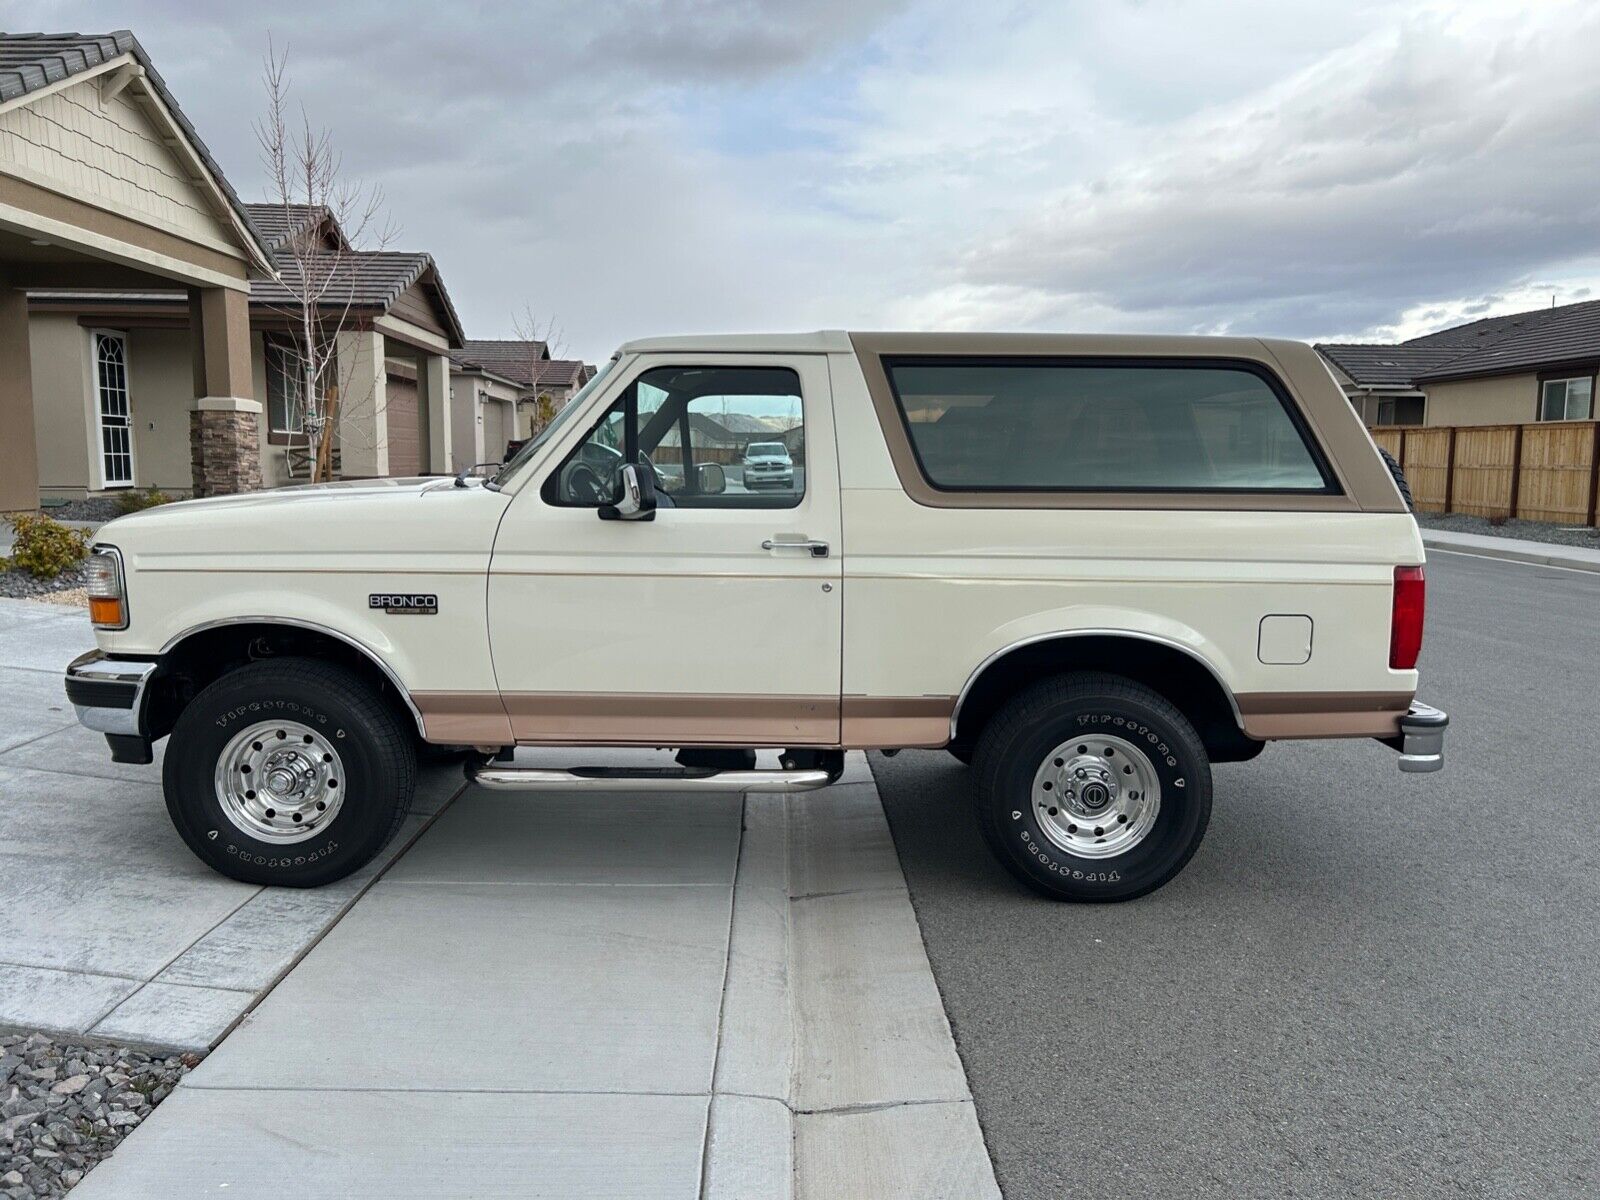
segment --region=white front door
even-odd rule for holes
[[[488,605],[494,666],[513,732],[519,742],[788,746],[836,744],[839,739],[842,606],[839,490],[827,366],[824,355],[728,355],[647,355],[622,365],[585,412],[575,414],[512,502],[498,532],[490,573]],[[597,512],[612,499],[625,460],[655,471],[662,499],[653,521],[601,520]],[[756,442],[787,446],[791,466],[746,477],[743,447]]]
[[[131,485],[134,478],[132,422],[127,372],[126,339],[121,333],[97,332],[92,335],[93,346],[102,486],[111,487]]]

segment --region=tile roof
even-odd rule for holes
[[[1551,368],[1600,360],[1600,301],[1589,301],[1495,319],[1501,323],[1486,334],[1476,349],[1466,351],[1451,361],[1418,374],[1423,381]]]
[[[195,151],[249,235],[264,252],[266,246],[247,209],[232,188],[214,158],[173,97],[142,46],[128,29],[102,34],[57,33],[0,33],[0,102],[12,100],[90,70],[128,53],[143,69],[145,78]]]
[[[452,353],[452,358],[459,366],[480,368],[526,387],[534,386],[541,373],[542,363],[549,360],[548,344],[538,340],[512,339],[469,339],[464,341],[460,349]]]
[[[538,365],[538,385],[543,386],[562,387],[575,389],[583,384],[589,376],[586,371],[592,373],[593,369],[578,360],[561,360],[551,359],[542,361]]]
[[[335,276],[322,296],[324,306],[386,313],[404,291],[419,282],[433,292],[439,303],[452,346],[462,342],[460,323],[431,256],[425,253],[351,251],[334,260]],[[181,304],[184,293],[167,291],[72,291],[29,291],[29,301],[57,304],[141,303],[146,304]],[[299,268],[292,256],[281,249],[273,254],[281,276],[277,279],[261,278],[251,280],[250,305],[282,310],[297,304],[291,285],[297,280]]]
[[[1431,381],[1544,369],[1600,361],[1600,300],[1596,300],[1481,319],[1389,346],[1338,344],[1318,344],[1316,349],[1358,383],[1373,386],[1414,384]]]
[[[441,310],[452,347],[458,346],[464,341],[460,322],[431,255],[420,252],[376,251],[349,251],[328,260],[327,267],[332,273],[321,295],[325,306],[388,310],[410,286],[420,283],[433,292]],[[290,252],[282,248],[272,252],[280,278],[252,280],[251,303],[281,308],[294,305],[303,270]]]
[[[1411,343],[1395,345],[1367,344],[1317,344],[1316,349],[1358,383],[1371,386],[1409,386],[1421,371],[1438,366],[1462,355],[1462,349],[1455,346],[1417,346]]]
[[[291,203],[287,205],[275,202],[258,203],[252,202],[245,205],[268,250],[276,250],[292,236],[325,219],[332,221],[334,229],[339,231],[340,242],[344,241],[342,232],[326,206]]]

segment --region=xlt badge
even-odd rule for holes
[[[415,593],[377,593],[369,595],[369,608],[382,609],[388,614],[397,615],[436,615],[438,611],[437,594]]]

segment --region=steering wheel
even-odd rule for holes
[[[572,464],[568,471],[564,489],[568,498],[583,504],[599,505],[612,502],[614,490],[606,487],[598,472],[590,464],[580,461]]]

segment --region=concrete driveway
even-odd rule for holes
[[[725,1197],[997,1197],[993,1175],[873,781],[858,753],[840,786],[799,797],[528,796],[461,789],[457,768],[425,775],[417,809],[383,859],[354,878],[314,892],[253,887],[223,879],[195,861],[168,824],[158,768],[112,765],[100,736],[79,728],[61,690],[60,667],[93,643],[82,612],[0,600],[0,1025],[214,1051],[76,1191],[88,1197],[281,1196],[288,1178],[299,1196]],[[569,764],[570,754],[521,751],[520,758]]]
[[[79,1189],[84,1196],[132,1200],[211,1195],[277,1200],[290,1178],[297,1196],[636,1198],[743,1200],[855,1196],[992,1200],[999,1195],[872,779],[858,753],[840,786],[802,796],[518,795],[469,790],[440,817],[260,1005]],[[520,758],[560,763],[557,754],[521,752]]]
[[[62,689],[61,669],[94,643],[85,613],[78,609],[0,598],[0,1025],[189,1049],[209,1048],[357,896],[462,784],[459,769],[425,770],[412,814],[379,863],[332,887],[312,891],[266,888],[229,881],[195,860],[170,826],[160,788],[161,746],[152,766],[112,764],[102,736],[80,727]]]

